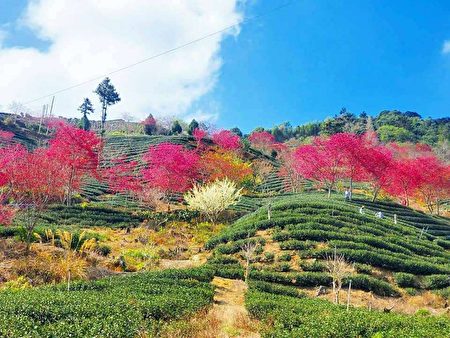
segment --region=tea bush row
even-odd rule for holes
[[[0,293],[0,337],[135,337],[151,328],[153,324],[159,321],[176,319],[187,316],[208,306],[212,303],[214,291],[209,282],[213,278],[214,271],[206,269],[194,269],[190,270],[171,270],[154,273],[144,273],[108,278],[93,282],[74,283],[70,291],[66,291],[66,285],[62,285],[17,291],[4,291]]]
[[[347,312],[344,306],[335,305],[327,301],[318,299],[298,298],[270,293],[262,292],[256,288],[251,288],[246,297],[246,306],[251,316],[271,325],[266,325],[267,329],[263,333],[263,337],[285,337],[308,338],[312,337],[323,338],[349,338],[353,337],[366,338],[382,337],[387,338],[396,338],[400,337],[417,338],[429,337],[438,338],[446,338],[450,329],[450,319],[444,316],[438,317],[415,315],[411,316],[394,313],[383,313],[376,311],[370,311],[360,308],[352,308]]]

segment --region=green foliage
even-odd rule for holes
[[[96,251],[101,255],[106,257],[107,256],[111,253],[112,250],[110,246],[103,244],[97,246]]]
[[[415,287],[417,286],[417,282],[415,277],[413,274],[398,272],[399,273],[394,273],[394,279],[398,286],[405,288],[406,287]]]
[[[270,263],[274,261],[275,255],[273,252],[265,252],[264,255],[264,261]]]
[[[198,128],[199,128],[199,123],[194,119],[189,123],[188,128],[188,133],[189,135],[193,135],[194,130]]]
[[[173,134],[179,134],[183,131],[181,126],[178,120],[175,120],[172,125],[172,126],[171,130]]]
[[[0,299],[0,336],[5,337],[136,337],[145,328],[149,329],[160,320],[172,320],[188,315],[210,305],[213,299],[213,288],[209,283],[213,275],[205,269],[194,269],[192,270],[171,270],[154,273],[144,273],[99,280],[95,282],[80,282],[72,284],[71,291],[65,291],[66,285],[60,285],[13,292],[2,292]]]
[[[80,206],[72,206],[68,207],[61,205],[57,205],[49,208],[47,212],[41,216],[41,223],[45,224],[70,225],[74,225],[78,227],[105,227],[116,228],[137,227],[144,219],[144,218],[128,211],[123,211],[116,209],[106,207]]]
[[[338,253],[344,255],[354,266],[357,274],[344,279],[344,287],[351,279],[353,288],[371,292],[381,296],[400,296],[397,285],[402,287],[419,286],[418,281],[428,281],[427,288],[444,288],[446,281],[442,276],[448,275],[450,271],[448,263],[450,256],[443,247],[447,241],[441,239],[437,240],[432,236],[419,238],[419,230],[411,226],[415,222],[428,223],[441,221],[390,202],[380,202],[372,204],[367,201],[357,200],[349,204],[335,198],[326,199],[314,194],[303,194],[280,197],[272,203],[272,219],[267,221],[267,209],[263,207],[239,220],[209,241],[206,247],[224,255],[233,255],[240,251],[240,246],[249,236],[255,240],[256,233],[261,230],[268,230],[272,235],[272,240],[279,245],[282,250],[293,250],[301,259],[299,264],[303,272],[295,272],[287,265],[268,265],[273,260],[263,257],[259,259],[259,267],[250,271],[250,280],[275,283],[280,285],[306,287],[331,286],[331,278],[324,266],[323,259],[332,254],[335,247]],[[367,202],[368,208],[376,208],[396,213],[401,221],[397,224],[388,219],[377,219],[369,213],[363,215],[358,212],[359,205]],[[397,283],[393,285],[372,275],[373,266],[402,274],[397,274]],[[439,277],[426,277],[426,275],[438,275]],[[314,259],[316,263],[306,263]],[[443,222],[438,226],[445,226]],[[414,283],[410,280],[412,275]]]
[[[251,281],[248,286],[252,289],[273,294],[284,295],[294,297],[306,297],[306,293],[299,291],[296,287],[281,285],[274,283],[265,282],[261,281]]]
[[[326,271],[326,267],[325,263],[319,262],[320,261],[315,261],[311,263],[305,262],[303,261],[299,263],[299,265],[303,271],[318,272],[324,272]]]
[[[450,287],[450,274],[445,274],[447,275],[434,275],[424,276],[423,280],[422,281],[423,287],[426,289],[443,289],[449,287]]]
[[[414,141],[414,135],[410,132],[404,128],[400,127],[396,127],[391,125],[383,125],[377,130],[380,140],[385,143],[392,142],[401,142]]]
[[[267,326],[267,331],[263,332],[264,337],[293,337],[300,338],[321,337],[346,338],[351,337],[372,338],[376,337],[393,338],[401,337],[418,338],[428,337],[439,338],[447,337],[450,330],[450,320],[443,316],[439,317],[415,315],[411,316],[393,313],[382,313],[359,308],[352,308],[347,312],[344,306],[335,305],[327,301],[318,299],[296,298],[261,291],[252,287],[246,296],[246,306],[250,314],[256,318],[272,325]]]
[[[291,261],[292,257],[291,254],[287,253],[284,253],[278,256],[278,261],[287,262]]]
[[[278,263],[273,267],[274,271],[281,272],[288,272],[292,269],[291,268],[290,264],[286,262],[281,262],[283,263]]]
[[[366,264],[359,263],[355,263],[354,266],[355,269],[357,273],[368,274],[369,276],[372,272],[372,267],[370,265]]]

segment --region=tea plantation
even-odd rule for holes
[[[277,198],[271,206],[271,217],[269,221],[267,206],[261,207],[256,211],[241,218],[219,235],[212,238],[206,245],[207,249],[213,250],[214,256],[210,263],[224,267],[220,270],[224,275],[236,275],[243,274],[238,269],[242,260],[242,246],[247,240],[259,243],[250,276],[252,280],[304,287],[331,286],[331,278],[326,271],[324,259],[335,250],[355,265],[355,272],[344,280],[344,286],[352,279],[352,288],[371,292],[380,296],[400,296],[404,287],[431,290],[450,287],[450,241],[427,232],[422,233],[415,224],[420,216],[426,220],[431,218],[420,213],[414,214],[417,219],[412,217],[412,210],[401,207],[397,211],[398,221],[396,225],[387,210],[392,210],[393,206],[383,203],[367,205],[374,210],[381,209],[386,212],[386,217],[382,219],[375,217],[374,213],[367,209],[362,215],[359,211],[359,206],[366,201],[346,202],[336,197],[329,199],[320,195],[312,194],[293,195]]]
[[[210,270],[200,268],[188,270],[167,270],[159,272],[141,273],[104,279],[93,282],[77,282],[71,286],[70,291],[66,291],[66,284],[18,291],[0,291],[0,337],[121,337],[156,336],[161,323],[188,317],[212,304],[214,290],[210,283],[214,273]]]
[[[329,338],[346,338],[350,337],[371,338],[379,337],[388,338],[406,337],[411,338],[442,338],[449,337],[450,327],[450,321],[448,317],[440,316],[418,315],[410,316],[393,313],[384,313],[358,308],[352,308],[347,312],[345,306],[335,305],[325,300],[300,298],[291,292],[296,290],[281,290],[277,288],[270,289],[264,285],[253,283],[246,296],[246,305],[251,315],[270,325],[262,333],[264,337]]]

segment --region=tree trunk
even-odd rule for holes
[[[250,260],[249,256],[247,256],[246,261],[245,279],[246,284],[248,282],[249,268]]]
[[[70,206],[72,202],[72,192],[73,180],[75,172],[75,168],[73,167],[72,166],[71,170],[67,192],[67,206]]]
[[[105,133],[105,127],[106,115],[107,107],[105,102],[102,107],[102,111],[101,126],[101,136],[103,137]]]
[[[349,197],[349,201],[353,200],[352,199],[352,194],[353,184],[353,180],[354,179],[350,178],[350,182]]]
[[[380,189],[381,188],[378,187],[374,188],[372,202],[376,202],[375,201],[378,195]]]
[[[328,189],[328,198],[332,197],[331,196],[331,187],[332,189],[331,185]]]

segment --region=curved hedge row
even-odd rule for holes
[[[286,285],[292,285],[300,287],[311,287],[331,285],[332,280],[329,274],[322,272],[307,272],[295,273],[291,272],[287,273],[283,273],[268,271],[262,271],[252,270],[250,273],[250,279],[261,281]],[[348,285],[349,280],[352,280],[352,287],[356,289],[367,291],[371,291],[375,294],[382,296],[399,296],[399,292],[388,283],[366,275],[358,274],[347,278],[344,282],[344,285]]]
[[[358,308],[352,308],[347,312],[344,306],[335,305],[327,301],[318,299],[296,298],[261,291],[252,287],[246,296],[246,306],[251,316],[268,323],[266,331],[262,333],[264,337],[285,337],[308,338],[312,337],[329,338],[348,338],[352,337],[367,338],[381,337],[386,338],[396,338],[400,337],[417,338],[431,337],[436,338],[447,338],[450,331],[450,319],[445,317],[425,316],[416,315],[412,316],[393,313],[384,313]]]

